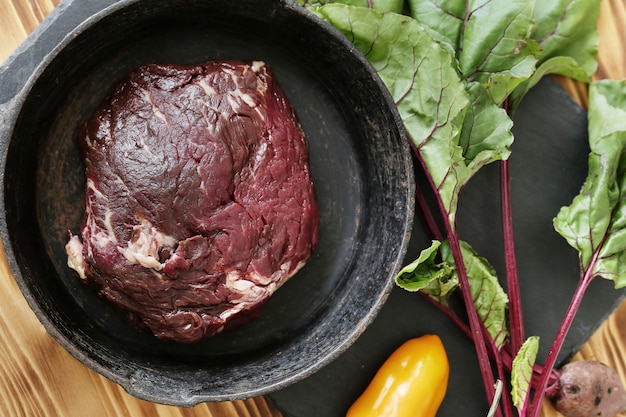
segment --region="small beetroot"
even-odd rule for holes
[[[626,392],[619,375],[614,369],[600,362],[588,360],[571,362],[564,366],[557,372],[559,379],[547,392],[547,396],[552,402],[556,410],[566,417],[612,417],[621,412],[626,411]]]

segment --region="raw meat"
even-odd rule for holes
[[[192,343],[255,318],[272,293],[303,266],[314,251],[318,238],[318,212],[308,162],[307,143],[293,109],[268,66],[262,62],[217,61],[195,66],[146,65],[130,73],[79,130],[79,145],[86,169],[86,209],[80,236],[71,234],[66,248],[68,263],[82,279],[96,287],[101,295],[121,308],[136,328],[149,331],[161,339]]]

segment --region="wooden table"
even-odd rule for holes
[[[219,417],[278,417],[282,415],[262,397],[242,401],[202,404],[190,409],[185,409],[159,405],[137,399],[127,394],[122,388],[84,366],[70,355],[47,334],[27,305],[9,271],[5,257],[0,250],[0,416],[13,417],[112,417]],[[626,0],[603,0],[600,22],[601,42],[599,56],[599,68],[595,78],[626,79],[626,25]],[[61,0],[0,0],[0,62],[4,61]],[[626,382],[626,303],[623,303],[606,321],[573,359],[595,359],[614,366]],[[587,86],[560,78],[562,85],[585,107],[587,102]],[[555,417],[560,416],[546,403],[543,417]]]

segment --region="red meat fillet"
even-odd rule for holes
[[[306,263],[317,245],[319,219],[309,167],[306,140],[292,108],[269,67],[262,62],[217,61],[195,66],[147,65],[135,70],[122,80],[79,131],[79,146],[86,170],[86,208],[80,235],[71,234],[66,247],[68,264],[86,282],[96,287],[100,295],[120,307],[135,328],[152,332],[157,338],[190,343],[248,322],[258,315],[270,296]]]

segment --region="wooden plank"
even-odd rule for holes
[[[204,404],[188,409],[165,406],[139,400],[127,394],[122,388],[87,368],[71,356],[47,334],[27,305],[9,271],[5,257],[0,255],[0,415],[20,417],[73,417],[78,416],[107,417],[111,416],[146,417],[278,417],[282,415],[261,397],[243,401]],[[594,79],[610,78],[615,79],[626,78],[626,25],[626,6],[624,0],[603,0],[599,24],[600,34],[599,69]],[[5,60],[56,5],[61,0],[0,0],[0,63]],[[598,330],[573,359],[597,359],[615,367],[626,381],[626,303],[624,303]],[[587,102],[587,85],[560,78],[561,84],[585,107]],[[543,411],[543,417],[559,417],[547,403]]]
[[[19,0],[0,0],[0,63],[4,61],[53,9],[57,6],[60,0],[35,0],[31,1]]]

